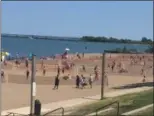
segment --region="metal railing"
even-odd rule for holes
[[[62,110],[62,115],[60,116],[64,116],[64,109],[65,108],[61,107],[59,108],[58,108],[54,110],[48,112],[42,115],[42,116],[46,116],[50,115],[51,116],[52,113],[58,110]]]
[[[96,109],[95,113],[96,111],[96,116],[98,116],[98,112],[103,109],[114,104],[117,104],[117,116],[119,116],[119,101],[114,101],[116,102],[113,102],[102,107],[97,109]]]

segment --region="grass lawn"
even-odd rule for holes
[[[91,113],[96,111],[96,109],[100,108],[106,105],[115,101],[119,101],[120,102],[120,106],[119,113],[121,114],[125,112],[131,111],[131,110],[139,108],[153,103],[153,89],[151,90],[149,90],[138,93],[124,95],[122,96],[111,98],[107,98],[103,100],[97,101],[94,103],[90,104],[75,108],[74,109],[72,113],[69,115],[78,115],[83,116]],[[99,114],[99,115],[103,116],[101,115],[110,116],[116,116],[117,110],[103,113],[105,112]],[[116,108],[117,108],[116,104],[114,105],[112,106]],[[101,110],[103,110],[102,108]],[[150,111],[149,112],[150,114]]]

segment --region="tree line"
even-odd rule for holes
[[[127,46],[122,47],[124,48],[118,48],[110,50],[106,50],[106,52],[111,53],[141,53],[139,52],[135,49],[129,49],[125,47]],[[153,45],[149,45],[149,47],[143,52],[148,53],[154,53],[154,49]]]
[[[84,36],[80,38],[80,40],[90,42],[101,42],[116,43],[123,43],[138,44],[153,44],[153,41],[150,39],[146,37],[142,37],[141,40],[137,40],[125,39],[120,39],[112,37],[109,37],[109,38],[102,36],[104,37],[98,37],[88,36]]]

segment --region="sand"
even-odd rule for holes
[[[47,68],[47,73],[45,77],[42,76],[41,64],[41,60],[37,60],[37,65],[36,63],[37,70],[36,74],[37,92],[36,98],[39,99],[43,103],[49,103],[55,101],[67,100],[68,99],[87,96],[91,96],[95,95],[100,94],[100,89],[101,89],[100,85],[100,81],[101,79],[93,84],[93,88],[89,90],[89,87],[85,87],[87,88],[82,90],[80,89],[76,89],[75,86],[75,75],[77,74],[81,75],[82,74],[87,77],[88,77],[90,73],[93,74],[94,72],[93,70],[95,65],[99,65],[99,70],[100,76],[101,78],[101,66],[102,62],[101,58],[101,54],[86,54],[84,59],[80,60],[76,59],[73,60],[75,66],[72,70],[68,71],[67,70],[65,74],[60,74],[60,86],[58,90],[52,90],[54,82],[54,78],[56,75],[56,69],[58,62],[59,61],[53,60],[49,60],[44,62]],[[25,74],[25,69],[24,64],[23,62],[19,68],[12,68],[14,67],[12,62],[8,62],[8,66],[3,67],[6,75],[7,75],[7,82],[4,82],[2,86],[2,110],[17,108],[21,107],[28,106],[30,102],[30,79],[28,80],[26,79]],[[108,73],[108,78],[109,84],[108,88],[106,85],[105,91],[116,91],[111,87],[115,86],[119,86],[127,84],[136,83],[141,83],[143,78],[144,77],[140,75],[140,71],[142,67],[140,64],[131,66],[128,64],[130,63],[129,58],[130,55],[126,54],[127,55],[115,54],[111,55],[111,59],[109,53],[106,57],[106,70]],[[117,72],[116,68],[112,73],[111,69],[107,68],[107,64],[116,59],[117,63],[118,62],[123,60],[125,66],[129,72],[127,73],[121,74],[117,73]],[[149,59],[153,59],[151,54],[144,54],[146,61],[146,67],[152,66],[153,64],[153,60],[150,61]],[[152,82],[153,80],[153,68],[147,68],[147,79],[146,81]],[[73,75],[71,80],[65,80],[62,78],[64,75],[68,75],[69,74]],[[86,65],[86,72],[82,72],[82,65]],[[143,54],[139,55],[143,57]],[[124,60],[123,58],[124,55]]]

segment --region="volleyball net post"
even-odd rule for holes
[[[101,85],[101,100],[104,99],[104,82],[105,78],[104,80],[105,76],[105,59],[106,51],[104,51],[104,53],[102,55],[102,72]]]

